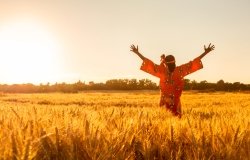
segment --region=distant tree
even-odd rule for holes
[[[155,83],[148,79],[145,79],[145,84],[144,89],[158,89],[159,88],[156,83]]]
[[[135,79],[131,79],[129,82],[130,89],[136,90],[137,89],[138,89],[137,85],[138,87],[137,80]]]
[[[74,89],[77,91],[82,91],[82,90],[86,89],[86,87],[85,83],[84,83],[79,80],[79,81],[73,84],[74,85]]]
[[[225,83],[224,80],[219,80],[216,84],[216,90],[223,91],[226,89]]]
[[[190,79],[184,79],[184,90],[190,90],[191,88]]]
[[[89,86],[91,86],[95,84],[94,81],[90,81],[89,84]]]
[[[233,90],[235,90],[239,91],[240,89],[240,82],[234,82],[233,85]]]
[[[208,86],[208,82],[205,80],[204,80],[200,82],[198,86],[199,86],[198,89],[200,90],[204,90],[209,89]]]
[[[143,89],[146,85],[146,81],[145,83],[146,79],[141,79],[140,81],[139,79],[139,83],[138,86],[139,84],[139,89]]]
[[[198,85],[196,81],[194,80],[193,80],[190,85],[191,90],[196,90]]]

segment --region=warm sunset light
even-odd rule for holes
[[[0,147],[0,159],[24,160],[63,159],[74,160],[145,159],[174,159],[197,160],[203,159],[250,160],[250,5],[250,0],[122,0],[0,0]]]
[[[47,28],[35,21],[19,19],[21,20],[11,21],[7,23],[0,28],[0,54],[1,60],[0,67],[1,73],[6,73],[3,75],[7,75],[6,82],[11,83],[33,83],[50,82],[56,80],[56,76],[58,75],[60,64],[60,45],[57,41],[55,36],[54,38]]]

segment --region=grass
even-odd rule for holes
[[[183,115],[182,119],[175,118],[168,111],[158,106],[159,100],[159,92],[88,92],[76,94],[62,94],[58,93],[44,94],[0,94],[0,159],[56,159],[96,159],[100,160],[113,159],[229,159],[250,159],[250,94],[240,93],[200,93],[184,92],[182,99],[182,103]]]

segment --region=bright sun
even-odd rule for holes
[[[13,23],[9,23],[0,28],[0,83],[17,83],[39,83],[56,81],[60,67],[60,46],[56,40],[48,30],[40,24],[36,22],[30,21],[16,21]]]

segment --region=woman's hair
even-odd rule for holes
[[[170,63],[175,62],[175,57],[173,55],[169,55],[165,57],[166,63]]]
[[[166,63],[170,72],[173,72],[176,67],[175,60],[174,56],[173,55],[169,55],[165,57]]]

